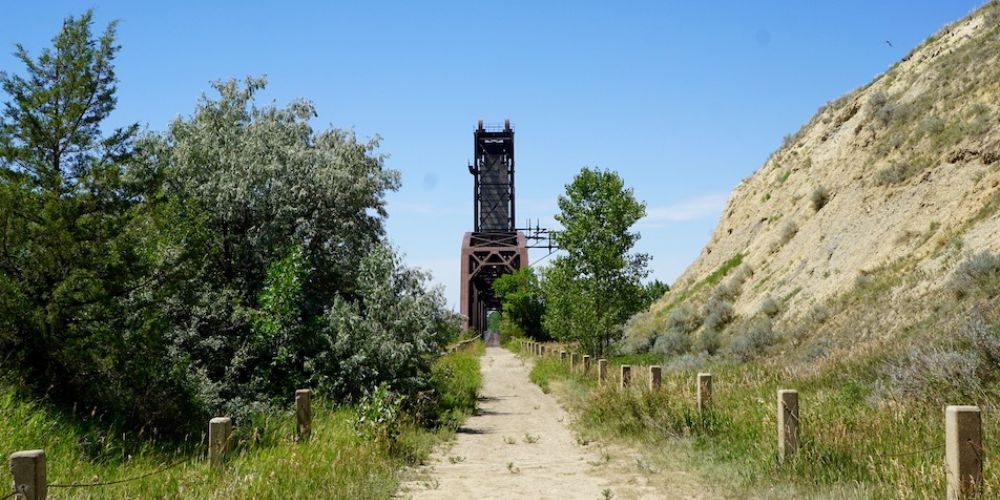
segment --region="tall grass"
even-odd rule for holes
[[[167,464],[181,463],[142,480],[109,486],[49,489],[52,496],[63,498],[392,498],[398,487],[401,468],[424,460],[434,445],[451,437],[458,423],[473,411],[480,383],[478,352],[473,348],[444,355],[433,364],[433,383],[436,395],[434,409],[438,424],[430,427],[418,424],[420,419],[407,415],[400,422],[394,443],[375,442],[356,431],[357,408],[317,400],[313,401],[313,434],[308,442],[296,442],[293,411],[254,415],[234,430],[234,444],[222,471],[210,471],[205,455],[205,435],[191,436],[181,442],[159,442],[146,430],[124,429],[119,425],[105,423],[87,413],[66,415],[40,401],[27,401],[12,384],[0,385],[0,451],[5,456],[16,450],[41,448],[46,451],[49,484],[65,484],[110,481],[158,472]],[[1,483],[9,486],[9,474]]]
[[[741,364],[716,359],[698,370],[714,373],[713,409],[702,416],[695,407],[695,370],[664,371],[662,391],[646,390],[646,368],[634,363],[648,360],[632,356],[611,361],[608,384],[601,388],[544,360],[537,363],[531,378],[544,388],[559,379],[573,409],[579,414],[579,430],[584,438],[622,439],[655,452],[674,440],[690,441],[696,454],[733,487],[747,495],[775,485],[792,488],[800,496],[824,496],[832,491],[856,497],[942,498],[945,490],[943,404],[871,403],[876,369],[885,357],[875,350],[846,362],[827,362],[808,373],[788,370],[775,361],[761,360]],[[783,465],[777,462],[775,405],[777,390],[785,388],[800,391],[802,453]],[[984,410],[984,448],[1000,441],[1000,425],[996,425],[997,400],[984,393],[977,402]],[[1000,466],[987,458],[985,470],[986,497],[999,494]],[[627,390],[618,389],[618,368],[621,360],[633,364],[633,385]]]

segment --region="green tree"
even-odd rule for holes
[[[518,336],[526,336],[538,340],[545,340],[549,338],[542,325],[542,317],[545,309],[540,282],[538,276],[533,268],[527,267],[514,272],[503,275],[493,282],[492,288],[495,294],[501,301],[502,307],[501,327],[505,332]]]
[[[555,218],[565,228],[553,237],[564,254],[554,260],[544,274],[543,289],[547,307],[543,324],[554,337],[566,341],[578,341],[585,350],[594,355],[606,355],[613,343],[621,338],[625,321],[647,303],[648,293],[640,281],[647,275],[648,255],[631,251],[640,235],[630,230],[645,214],[645,205],[635,199],[632,189],[626,188],[620,176],[612,171],[584,168],[566,188],[566,193],[558,199],[560,212]]]
[[[644,305],[641,309],[644,309],[667,293],[670,289],[669,285],[657,279],[655,279],[644,286],[646,293],[646,301]]]
[[[89,11],[78,18],[67,17],[51,45],[34,58],[19,44],[14,54],[24,66],[23,74],[0,73],[0,85],[7,97],[0,120],[0,319],[0,349],[11,354],[8,360],[19,365],[39,391],[45,390],[52,399],[80,403],[97,411],[133,415],[144,413],[155,423],[161,415],[186,413],[183,374],[168,362],[161,324],[145,306],[153,297],[147,293],[155,281],[138,241],[146,215],[141,200],[143,187],[126,181],[137,124],[104,133],[101,126],[115,107],[116,76],[113,63],[119,49],[115,42],[115,23],[110,23],[99,37],[92,34],[92,15]]]

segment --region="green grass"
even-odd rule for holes
[[[693,286],[683,291],[680,295],[675,298],[664,308],[657,313],[664,318],[673,308],[687,300],[699,291],[704,288],[713,286],[723,279],[730,271],[742,264],[744,256],[742,253],[738,253],[723,263],[715,270]]]
[[[796,496],[826,496],[835,491],[844,496],[882,498],[943,498],[946,478],[943,465],[943,409],[937,405],[899,405],[874,409],[868,402],[874,369],[883,358],[876,356],[859,358],[844,364],[829,364],[810,374],[791,374],[774,364],[762,361],[745,364],[715,362],[699,370],[714,373],[714,405],[712,411],[700,416],[695,406],[695,372],[664,372],[662,392],[644,390],[643,369],[633,368],[634,385],[628,390],[616,389],[618,366],[609,366],[610,381],[604,388],[568,375],[564,370],[552,369],[542,360],[532,372],[532,379],[546,388],[558,379],[572,409],[579,414],[578,429],[583,439],[619,439],[655,455],[658,450],[676,448],[676,442],[690,442],[694,458],[692,464],[741,494],[753,495],[776,487],[793,491]],[[777,463],[775,405],[777,389],[794,388],[800,392],[802,452],[787,464]],[[1000,466],[987,461],[986,472],[987,496],[997,493],[995,485],[1000,484]],[[988,418],[984,423],[984,443],[1000,442],[1000,427]],[[995,413],[997,407],[986,403],[986,415]]]
[[[663,371],[663,390],[655,394],[645,390],[645,365],[669,365],[671,358],[649,355],[612,357],[608,384],[602,388],[556,369],[536,369],[531,379],[558,392],[578,415],[580,438],[621,440],[655,456],[663,450],[690,449],[690,465],[743,495],[769,494],[776,488],[795,497],[942,498],[946,479],[943,462],[945,404],[978,404],[983,410],[984,448],[992,450],[1000,440],[1000,426],[994,417],[1000,409],[1000,377],[987,373],[974,391],[933,381],[917,396],[894,393],[888,375],[904,354],[935,345],[948,349],[962,348],[958,333],[972,308],[995,301],[997,286],[981,286],[960,302],[943,292],[911,301],[893,302],[894,291],[922,278],[913,272],[913,263],[904,259],[871,272],[850,291],[823,303],[830,316],[820,324],[806,317],[801,325],[784,325],[777,343],[765,354],[742,364],[724,356],[710,356],[702,367]],[[787,464],[777,463],[775,406],[777,389],[799,390],[803,446],[801,453]],[[704,370],[714,376],[714,409],[708,414],[699,416],[695,406],[695,375]],[[880,329],[888,309],[912,320],[881,339],[859,341],[858,329]],[[988,450],[985,471],[988,498],[1000,494],[1000,466]],[[618,365],[633,364],[634,387],[618,391]],[[828,346],[817,355],[817,345]],[[793,332],[806,331],[802,338]]]
[[[111,481],[156,472],[165,464],[182,463],[146,479],[118,485],[89,488],[50,488],[50,495],[59,498],[317,498],[391,498],[396,493],[403,467],[423,461],[435,444],[450,438],[457,424],[474,410],[479,384],[479,345],[443,356],[434,365],[433,383],[440,399],[436,411],[440,425],[428,427],[418,425],[407,415],[399,421],[399,432],[394,443],[375,443],[355,432],[356,410],[350,406],[337,406],[315,399],[313,403],[313,437],[307,442],[295,442],[293,411],[254,415],[249,422],[239,423],[234,431],[234,446],[222,471],[210,471],[204,455],[205,435],[191,436],[179,443],[157,442],[146,430],[124,429],[86,414],[67,415],[41,401],[27,401],[12,384],[0,385],[0,449],[4,456],[18,450],[42,448],[46,451],[49,484],[60,484]],[[1,483],[9,485],[9,475]]]

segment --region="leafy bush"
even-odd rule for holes
[[[685,353],[690,349],[691,343],[690,337],[686,334],[675,331],[669,331],[661,335],[657,336],[651,350],[654,353],[668,355],[673,355]]]
[[[716,354],[721,347],[722,340],[719,332],[715,330],[705,329],[700,334],[695,345],[695,349],[699,352],[706,353],[712,355]]]
[[[701,322],[701,319],[692,305],[685,303],[674,308],[669,314],[666,321],[666,327],[668,331],[674,331],[684,333],[690,333],[695,331]]]
[[[730,343],[728,349],[729,354],[742,361],[746,361],[755,356],[762,354],[768,346],[772,344],[774,340],[774,336],[770,319],[763,317],[758,317],[751,320],[744,333],[733,338]]]
[[[284,107],[255,105],[255,97],[266,85],[261,78],[215,83],[218,98],[202,97],[191,116],[174,120],[165,133],[137,136],[138,125],[106,131],[103,122],[115,106],[114,24],[97,38],[91,36],[91,13],[78,19],[68,18],[53,47],[34,60],[22,49],[17,54],[27,68],[27,77],[0,74],[3,90],[12,97],[0,118],[0,211],[5,249],[0,265],[0,350],[11,353],[10,362],[26,367],[34,390],[68,407],[81,406],[183,434],[191,427],[200,428],[207,414],[226,413],[236,417],[290,402],[296,388],[313,387],[319,395],[339,400],[358,397],[380,385],[405,396],[428,388],[431,362],[457,328],[456,316],[448,312],[440,291],[425,291],[426,276],[403,267],[384,239],[385,193],[399,188],[399,172],[385,168],[375,140],[360,143],[350,131],[312,129],[315,107],[300,99]],[[76,131],[60,124],[81,123]]]
[[[517,336],[526,336],[536,340],[548,340],[550,337],[543,327],[542,320],[545,309],[540,281],[533,267],[526,267],[512,273],[502,275],[493,282],[492,287],[496,297],[501,300],[502,308],[503,330]]]
[[[970,256],[957,267],[950,280],[948,285],[956,297],[961,298],[972,296],[995,297],[1000,291],[1000,254],[984,251]]]
[[[403,413],[402,409],[401,398],[387,389],[383,384],[361,399],[357,406],[357,417],[353,423],[355,432],[366,440],[386,446],[392,446],[400,432],[401,422]]]
[[[780,313],[780,304],[775,300],[772,297],[768,296],[762,302],[760,306],[760,312],[768,317],[772,318],[776,316]]]
[[[705,305],[705,319],[703,325],[707,330],[720,330],[732,321],[734,314],[732,304],[726,301],[708,301]]]

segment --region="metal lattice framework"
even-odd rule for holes
[[[500,304],[492,289],[492,283],[503,274],[510,273],[528,265],[527,245],[524,234],[515,230],[514,143],[514,132],[508,120],[501,126],[485,126],[481,120],[474,132],[474,161],[468,168],[474,179],[473,186],[474,205],[473,212],[475,230],[464,235],[461,258],[461,312],[466,319],[466,326],[481,333],[486,331],[486,316],[490,310],[499,310]]]
[[[530,220],[525,229],[515,229],[514,132],[508,119],[502,126],[485,126],[480,119],[474,134],[474,162],[467,167],[474,178],[473,188],[474,200],[474,231],[465,234],[461,253],[461,313],[466,319],[466,327],[483,334],[486,329],[486,317],[490,310],[500,310],[500,300],[493,294],[492,283],[501,276],[528,266],[528,247],[549,249],[549,256],[556,249],[552,238],[553,232],[538,226],[531,227]]]

